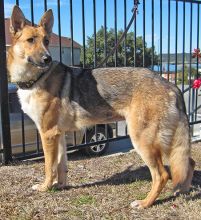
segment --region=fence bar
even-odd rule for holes
[[[199,32],[200,22],[200,14],[199,3],[197,6],[197,48],[199,48],[199,38],[200,36]],[[197,120],[197,116],[198,100],[198,90],[196,90],[196,94],[195,98],[196,96],[195,107],[195,121]],[[197,71],[196,78],[200,77],[199,76],[199,59],[197,56],[197,64],[196,62]]]
[[[34,9],[33,4],[33,0],[30,0],[31,14],[31,23],[33,27],[34,25],[34,10],[33,7]]]
[[[83,69],[85,67],[86,61],[86,54],[85,39],[85,2],[86,1],[82,0],[82,26],[83,40]]]
[[[154,0],[152,0],[152,62],[151,60],[152,71],[154,68]]]
[[[108,57],[107,56],[107,9],[106,0],[104,0],[104,58]],[[106,68],[107,64],[107,60],[104,65]]]
[[[124,32],[126,30],[127,22],[127,4],[126,0],[124,0]],[[128,65],[127,64],[127,56],[126,43],[127,35],[125,35],[124,40],[124,66]]]
[[[47,0],[44,0],[44,11],[47,11]]]
[[[199,34],[200,30],[200,7],[198,6],[200,6],[198,3],[197,8],[197,50],[199,47],[200,33]],[[199,68],[199,59],[197,56],[197,76],[198,78]]]
[[[175,23],[176,21],[175,28],[175,83],[177,86],[177,66],[178,62],[177,57],[178,43],[178,0],[176,0],[176,18]]]
[[[167,70],[168,74],[168,80],[169,82],[170,70],[170,19],[171,5],[170,0],[168,0],[168,62],[167,60],[168,64]]]
[[[25,136],[24,121],[24,113],[21,109],[21,122],[22,134],[21,132],[22,137],[21,135],[22,141],[22,151],[24,155],[25,153]],[[30,2],[31,6],[31,24],[33,25],[34,16],[33,15],[33,3],[32,1]],[[16,3],[19,7],[19,1],[16,1]]]
[[[145,67],[145,0],[143,0],[143,67]]]
[[[97,63],[96,48],[96,0],[93,0],[93,14],[94,28],[94,69],[96,67]]]
[[[190,58],[189,71],[189,93],[188,104],[189,102],[188,109],[188,114],[190,114],[191,110],[191,71],[192,55],[191,57],[192,53],[192,16],[193,12],[192,7],[193,9],[192,4],[191,2],[190,7],[190,49],[189,54],[190,52],[190,56],[189,60]],[[188,119],[192,122],[193,120],[193,115]]]
[[[137,16],[136,16],[134,20],[134,67],[138,66],[137,65],[137,53],[136,55],[137,47],[136,39],[137,31],[136,26]]]
[[[115,134],[116,136],[114,137],[118,137],[118,122],[116,122],[115,125]]]
[[[70,0],[70,27],[71,41],[71,65],[74,65],[74,51],[73,36],[73,13],[72,0]]]
[[[160,75],[162,75],[162,0],[160,0]]]
[[[114,25],[115,39],[115,45],[117,45],[117,2],[118,1],[114,0]],[[115,67],[117,67],[117,61],[118,51],[118,47],[115,51]]]
[[[12,159],[11,141],[10,130],[9,110],[8,105],[8,83],[7,79],[6,60],[6,46],[5,35],[4,6],[4,1],[0,1],[0,52],[0,58],[1,56],[0,63],[0,125],[1,149],[2,147],[4,151],[3,158],[3,162],[4,164],[8,164]]]
[[[61,25],[60,10],[60,0],[57,0],[57,4],[58,18],[58,27],[59,41],[59,59],[61,63],[62,61],[62,54],[61,39]]]
[[[185,27],[186,23],[185,25],[186,21],[185,23],[186,12],[185,14],[186,8],[186,4],[184,0],[183,5],[183,47],[182,62],[182,93],[184,90],[184,74],[185,60],[185,29],[186,31]]]

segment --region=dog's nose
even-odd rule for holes
[[[45,64],[49,64],[52,60],[52,57],[50,55],[46,54],[42,56],[42,58]]]

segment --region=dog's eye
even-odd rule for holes
[[[49,40],[48,39],[44,39],[44,43],[47,47],[49,44]]]
[[[34,38],[29,38],[26,40],[30,43],[34,43]]]

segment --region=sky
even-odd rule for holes
[[[82,0],[72,0],[73,10],[73,39],[82,45],[83,45],[82,25]],[[60,0],[61,28],[61,34],[64,36],[70,37],[70,0]],[[162,0],[162,52],[167,54],[168,50],[168,0]],[[92,36],[94,32],[93,11],[93,4],[94,0],[85,0],[85,29],[86,41],[88,36]],[[160,0],[154,0],[154,43],[156,52],[160,52]],[[150,47],[152,43],[152,35],[151,4],[152,0],[145,0],[145,40]],[[175,53],[176,37],[176,5],[175,1],[171,1],[170,20],[170,52]],[[199,39],[197,39],[198,25],[197,21],[198,19],[198,8],[197,4],[193,4],[192,37],[192,50],[197,47],[197,40],[201,44],[200,40],[201,36],[200,30],[201,28],[201,21],[199,25]],[[179,1],[178,6],[178,41],[177,39],[178,46],[177,51],[179,53],[183,51],[183,3]],[[186,3],[185,28],[185,52],[190,53],[190,3]],[[104,23],[104,0],[96,0],[96,29],[98,30]],[[106,8],[107,14],[107,28],[114,28],[114,0],[107,0]],[[117,0],[117,29],[124,29],[124,0]],[[38,23],[44,12],[44,0],[33,0],[34,6],[34,22]],[[143,0],[140,0],[139,13],[137,16],[137,26],[136,30],[137,36],[142,36],[143,32]],[[47,0],[47,7],[53,9],[55,21],[53,31],[58,34],[58,17],[57,4],[58,0]],[[27,18],[31,20],[30,0],[19,0],[19,5]],[[4,9],[5,17],[10,17],[12,8],[16,1],[14,0],[4,0]],[[132,15],[131,10],[133,6],[133,0],[127,0],[126,5],[127,25]],[[134,26],[133,24],[129,31],[134,31]],[[201,9],[199,19],[201,18]],[[201,8],[201,3],[199,7]]]

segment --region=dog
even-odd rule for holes
[[[17,84],[19,99],[23,110],[35,123],[40,134],[45,157],[45,179],[44,183],[33,186],[33,190],[46,191],[55,186],[63,189],[66,185],[67,160],[66,155],[65,132],[78,130],[88,126],[126,119],[128,131],[132,142],[136,150],[149,168],[152,178],[152,188],[145,200],[137,200],[131,203],[132,208],[146,208],[152,205],[168,181],[169,175],[163,164],[162,157],[166,156],[169,160],[172,179],[175,193],[188,192],[191,184],[195,162],[191,157],[190,144],[189,125],[182,93],[177,87],[149,69],[128,67],[118,68],[110,68],[88,69],[74,68],[52,60],[48,47],[54,21],[52,10],[46,11],[42,17],[38,26],[31,26],[18,6],[14,6],[10,22],[10,31],[14,42],[8,51],[7,66],[11,81]]]

